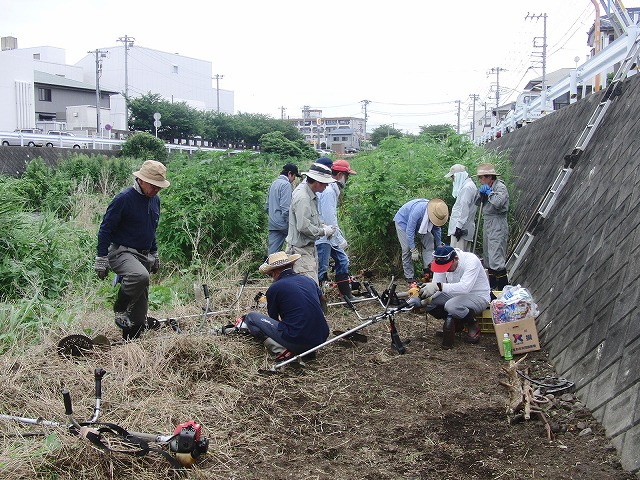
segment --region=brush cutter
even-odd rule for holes
[[[348,338],[360,330],[388,318],[390,322],[390,329],[392,340],[392,345],[399,353],[404,354],[406,351],[405,345],[409,342],[402,342],[395,327],[394,317],[397,313],[410,311],[413,307],[409,306],[406,302],[401,302],[402,304],[395,308],[391,308],[387,305],[382,313],[368,317],[362,317],[351,302],[347,300],[347,304],[355,312],[359,319],[366,320],[362,324],[334,337],[319,345],[302,353],[274,365],[270,368],[265,370],[260,370],[261,373],[270,374],[277,373],[279,369],[294,362],[298,362],[298,364],[304,366],[304,357],[318,350],[339,340]],[[395,291],[395,284],[392,284],[393,291]],[[371,287],[372,293],[376,290]]]
[[[110,423],[98,422],[101,410],[101,390],[102,378],[107,372],[101,368],[96,368],[94,372],[95,380],[95,402],[93,416],[88,420],[80,422],[74,417],[70,393],[68,389],[62,388],[63,401],[68,422],[67,424],[40,418],[31,418],[8,415],[0,415],[0,420],[5,420],[51,428],[64,428],[73,434],[87,439],[95,447],[103,451],[118,453],[125,453],[137,456],[143,456],[152,452],[162,455],[171,465],[174,470],[192,466],[198,457],[207,452],[209,441],[201,435],[202,425],[191,420],[178,425],[174,430],[173,434],[162,435],[128,431],[117,425]],[[169,445],[169,452],[159,447],[164,445]],[[160,446],[151,446],[156,443]]]
[[[178,321],[192,318],[201,317],[201,327],[208,316],[218,315],[231,312],[240,299],[248,280],[249,271],[247,271],[242,279],[239,290],[234,301],[227,307],[221,310],[214,311],[210,310],[210,298],[208,286],[206,284],[202,286],[206,301],[201,314],[195,314],[159,319],[149,316],[147,317],[145,329],[158,329],[167,326],[171,327],[176,333],[182,333]],[[58,343],[57,350],[60,355],[67,356],[83,356],[87,353],[93,350],[94,346],[109,347],[123,344],[124,341],[111,342],[108,338],[103,335],[98,335],[92,339],[86,335],[78,334],[73,334],[63,337]],[[214,330],[214,333],[219,334],[224,333],[224,326],[223,328]]]

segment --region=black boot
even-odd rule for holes
[[[508,277],[508,275],[506,269],[502,269],[500,270],[496,270],[495,273],[495,279],[496,277],[495,285],[495,289],[498,290],[502,291],[502,290],[505,286],[509,284]]]
[[[488,268],[487,271],[489,282],[490,287],[491,291],[496,290],[496,284],[497,280],[496,275],[496,271],[492,269]]]
[[[115,322],[117,326],[123,330],[123,338],[128,339],[125,336],[125,331],[129,331],[134,326],[129,317],[130,312],[133,305],[131,297],[123,293],[122,288],[120,286],[113,309],[115,314]],[[139,335],[138,331],[137,335]]]
[[[355,301],[356,299],[352,294],[349,276],[349,274],[336,274],[336,281],[338,289],[342,296],[351,302]]]

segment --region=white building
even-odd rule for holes
[[[159,94],[169,102],[184,102],[191,107],[203,110],[234,114],[234,91],[220,89],[219,94],[216,90],[211,62],[160,51],[138,46],[134,44],[127,49],[124,45],[99,49],[107,53],[102,59],[102,73],[100,79],[100,87],[122,93],[111,97],[111,106],[115,129],[120,130],[125,126],[125,103],[123,93],[127,92],[131,98],[150,93]],[[75,64],[84,70],[84,83],[95,83],[96,62],[94,54],[89,54]],[[128,51],[125,65],[125,55]]]
[[[96,115],[95,96],[89,98],[88,93],[96,87],[96,54],[89,54],[75,65],[66,65],[65,49],[47,46],[19,49],[15,37],[3,37],[0,58],[0,130],[9,131],[19,128],[34,128],[39,121],[55,122],[70,129],[83,117],[80,127],[90,133],[96,133],[97,118],[91,126],[84,123]],[[216,91],[211,62],[145,48],[134,45],[128,48],[126,73],[129,96],[134,97],[151,92],[159,94],[168,101],[183,102],[194,108],[232,114],[234,110],[234,92],[229,90]],[[124,94],[127,89],[125,82],[125,46],[103,48],[105,56],[100,56],[101,123],[103,134],[106,123],[110,124],[113,133],[127,131]],[[74,108],[72,121],[67,124],[65,107],[85,107],[86,113]],[[59,103],[60,97],[64,98],[65,106]],[[44,102],[50,102],[51,109],[41,108],[48,106]]]

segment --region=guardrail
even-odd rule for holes
[[[577,94],[577,85],[592,79],[599,73],[603,72],[619,63],[623,62],[628,55],[640,31],[638,25],[628,26],[625,33],[611,43],[597,55],[591,58],[582,65],[572,70],[568,76],[558,82],[546,91],[546,95],[541,95],[529,104],[517,105],[515,109],[509,112],[500,122],[477,138],[475,142],[479,144],[483,144],[514,129],[520,124],[530,122],[553,111],[552,101],[569,92],[572,97]]]
[[[72,148],[75,143],[84,147],[82,148],[111,150],[120,149],[125,140],[94,137],[68,136],[55,136],[47,134],[29,134],[18,132],[0,132],[0,143],[6,139],[18,139],[20,146],[28,146],[30,142],[41,145],[46,148],[46,144],[52,144],[53,146],[65,148]],[[245,152],[249,150],[229,149],[191,145],[176,144],[166,143],[165,146],[170,154],[173,151],[181,151],[191,154],[197,151],[212,151],[227,152],[232,155]]]

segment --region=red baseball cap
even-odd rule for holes
[[[458,256],[454,248],[450,246],[446,245],[442,245],[436,249],[433,253],[433,261],[431,265],[431,271],[438,273],[447,272],[451,266],[454,260]]]

